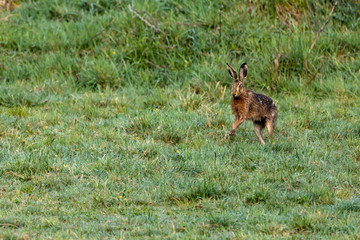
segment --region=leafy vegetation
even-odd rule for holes
[[[360,97],[359,79],[360,73],[359,2],[341,0],[310,54],[309,49],[335,2],[310,0],[196,1],[53,0],[16,1],[17,8],[11,12],[0,10],[0,238],[9,239],[48,238],[184,238],[359,238],[360,160]],[[273,97],[278,107],[279,115],[274,142],[265,137],[266,145],[262,147],[253,132],[251,122],[240,125],[236,139],[227,138],[233,120],[229,92],[231,81],[225,66],[226,61],[237,67],[244,62],[248,62],[249,69],[246,87]],[[155,30],[138,17],[136,12],[159,30]]]

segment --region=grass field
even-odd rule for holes
[[[360,27],[360,2],[340,0],[329,22],[320,35],[313,49],[309,51],[317,33],[330,13],[335,1],[296,0],[210,1],[200,0],[168,1],[80,0],[30,0],[14,2],[19,6],[12,12],[0,11],[0,239],[133,239],[202,239],[206,238],[233,239],[305,238],[310,239],[355,239],[360,238]],[[245,61],[249,67],[246,87],[272,97],[277,104],[279,115],[273,143],[265,136],[266,146],[261,146],[253,131],[252,123],[246,122],[239,127],[235,138],[228,137],[232,122],[230,87],[232,81],[226,69],[226,61],[237,68]],[[137,16],[134,11],[160,30],[155,31]]]

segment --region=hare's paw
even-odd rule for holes
[[[236,136],[236,134],[235,130],[231,130],[229,133],[229,136],[234,137]]]

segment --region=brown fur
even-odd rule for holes
[[[246,120],[250,120],[253,121],[254,128],[256,136],[259,138],[260,142],[264,145],[265,141],[263,140],[261,130],[266,126],[270,137],[272,140],[273,132],[275,126],[277,118],[277,108],[275,104],[271,98],[266,96],[262,94],[256,93],[250,90],[246,90],[243,83],[245,78],[247,74],[247,64],[243,63],[241,66],[238,77],[235,70],[228,64],[227,65],[229,72],[231,76],[234,80],[231,91],[232,99],[232,109],[235,116],[235,120],[232,126],[229,136],[236,136],[236,130],[238,126]]]

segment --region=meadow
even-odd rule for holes
[[[250,0],[246,1],[214,0],[127,1],[123,0],[23,0],[14,2],[17,6],[12,12],[0,8],[0,239],[273,239],[360,239],[360,5],[359,1],[339,0],[335,10],[312,48],[316,35],[330,14],[336,1],[296,0]],[[232,122],[230,87],[232,82],[226,68],[227,62],[238,69],[246,61],[249,68],[245,87],[270,96],[278,106],[278,120],[272,143],[264,130],[265,147],[261,145],[255,135],[250,121],[239,126],[235,139],[228,137]]]

